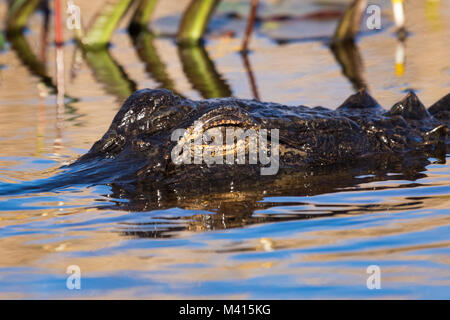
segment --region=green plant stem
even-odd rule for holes
[[[18,32],[11,32],[6,32],[7,39],[11,45],[12,50],[14,50],[22,63],[29,71],[33,75],[37,76],[44,85],[52,91],[52,93],[56,92],[56,86],[53,82],[52,78],[47,74],[45,66],[36,56],[30,46],[25,37],[22,33]]]
[[[181,94],[176,91],[174,82],[167,73],[165,65],[158,54],[156,47],[154,43],[155,36],[149,31],[144,29],[137,35],[132,38],[137,53],[139,57],[145,64],[145,68],[152,78],[160,84],[164,88],[168,89],[172,91],[176,94],[181,96]]]
[[[0,52],[2,52],[4,50],[5,46],[5,39],[2,31],[0,31]]]
[[[105,5],[100,13],[99,13],[94,22],[83,38],[81,42],[84,50],[89,49],[94,49],[104,47],[106,47],[110,40],[114,31],[116,28],[120,20],[126,12],[131,4],[132,0],[117,0],[113,1],[109,0]]]
[[[14,32],[19,32],[25,27],[30,15],[35,11],[39,4],[41,0],[15,0],[9,6],[6,18],[6,28],[9,33]]]
[[[204,46],[180,46],[178,47],[180,59],[183,65],[183,70],[192,86],[196,90],[205,98],[229,97],[232,93],[228,85],[216,70],[214,65],[208,56]]]
[[[213,12],[220,0],[192,0],[190,4],[184,14],[178,31],[177,39],[180,44],[197,44],[202,38],[210,18]]]
[[[351,82],[356,92],[362,89],[369,89],[363,75],[363,63],[362,58],[359,52],[358,48],[353,41],[345,41],[343,42],[339,42],[332,45],[331,49],[337,61],[340,65],[342,69],[342,72],[347,79]]]
[[[136,30],[145,29],[153,13],[157,3],[157,0],[139,0],[139,3],[134,12],[130,22],[130,30]]]
[[[355,37],[358,32],[359,32],[361,20],[367,1],[365,0],[354,0],[348,7],[341,18],[337,26],[334,34],[332,38],[332,43],[336,43],[344,41],[352,41]]]
[[[92,50],[87,50],[83,51],[86,62],[93,72],[96,79],[103,84],[106,92],[115,95],[121,103],[132,94],[136,89],[136,84],[128,77],[123,69],[111,56],[106,48],[102,49]]]
[[[39,79],[49,90],[52,94],[56,93],[56,85],[53,81],[52,77],[48,75],[45,64],[37,58],[32,49],[26,38],[22,33],[18,32],[6,32],[6,38],[11,45],[11,47],[16,53],[21,62],[27,69],[31,74],[39,78]],[[78,99],[68,95],[64,96],[72,101],[76,101]],[[68,104],[65,105],[68,107]]]

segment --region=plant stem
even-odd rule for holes
[[[16,0],[10,4],[7,15],[6,20],[6,28],[9,33],[14,32],[19,32],[25,27],[29,17],[36,9],[41,1],[39,0]]]
[[[102,83],[106,92],[116,96],[119,102],[123,102],[127,98],[136,90],[136,83],[130,79],[123,69],[114,59],[106,48],[99,49],[95,50],[87,50],[83,52],[86,61],[89,67],[92,71],[96,80]]]
[[[179,43],[191,45],[192,44],[197,44],[202,38],[210,18],[213,12],[220,0],[192,0],[190,4],[184,14],[178,31],[177,39]]]
[[[140,0],[138,5],[131,19],[129,29],[132,31],[143,29],[145,29],[153,13],[157,3],[157,0]]]
[[[251,7],[250,14],[248,20],[245,34],[242,46],[242,51],[245,52],[248,50],[248,46],[250,37],[252,33],[255,21],[257,9],[259,1],[260,0],[251,0]]]
[[[198,91],[204,99],[223,97],[228,97],[232,95],[231,89],[215,68],[214,64],[209,57],[204,47],[200,45],[193,45],[189,46],[178,46],[179,55],[183,66],[183,71],[194,89]]]
[[[354,0],[349,6],[346,10],[339,22],[332,39],[332,43],[336,43],[344,41],[352,41],[355,37],[359,30],[362,16],[368,0]]]
[[[170,89],[171,91],[180,96],[182,95],[176,91],[174,82],[167,73],[165,65],[158,54],[157,49],[154,43],[155,37],[150,31],[144,29],[136,36],[132,37],[133,43],[136,49],[138,55],[142,62],[144,62],[146,70],[153,79],[160,84],[162,88]]]
[[[112,35],[118,24],[120,20],[126,12],[130,5],[133,0],[116,0],[114,1],[108,0],[102,10],[97,17],[92,26],[88,31],[86,35],[82,40],[82,45],[85,50],[89,48],[94,49],[100,47],[106,47],[112,36]]]

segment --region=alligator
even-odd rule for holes
[[[377,157],[392,156],[407,158],[415,155],[432,156],[445,159],[450,121],[450,93],[427,109],[412,91],[389,110],[385,110],[367,91],[362,90],[350,96],[335,111],[323,107],[289,106],[279,104],[233,98],[210,99],[197,101],[182,98],[165,89],[143,89],[132,94],[125,102],[114,118],[110,127],[101,139],[95,143],[88,152],[70,165],[67,169],[75,169],[75,174],[92,183],[116,183],[125,184],[144,183],[176,186],[195,187],[199,183],[216,185],[224,181],[231,182],[245,181],[251,177],[266,178],[262,173],[262,168],[268,168],[267,162],[250,162],[251,152],[250,143],[257,141],[244,133],[266,132],[264,153],[267,157],[276,151],[278,155],[277,168],[273,173],[317,170],[321,167],[331,167]],[[215,138],[205,142],[205,133],[215,130],[223,133],[223,141],[225,145],[225,131],[229,129],[242,129],[244,134],[225,147],[212,148],[211,143]],[[191,162],[174,161],[173,152],[178,145],[178,150],[200,137],[199,149],[190,146],[184,150],[191,156]],[[231,161],[198,161],[194,164],[195,152],[212,152],[215,160],[232,155]],[[236,163],[239,141],[245,156],[244,162]],[[174,139],[173,132],[185,128],[185,134]],[[276,142],[271,135],[277,132]],[[272,149],[276,143],[278,150]],[[259,146],[264,146],[261,139]]]
[[[159,200],[164,190],[170,194],[177,193],[178,198],[197,197],[209,194],[225,194],[233,190],[255,191],[259,198],[268,190],[299,190],[296,184],[313,185],[313,175],[332,176],[341,174],[347,177],[356,176],[365,172],[382,172],[386,171],[417,172],[414,168],[424,168],[431,160],[445,163],[449,143],[448,130],[450,123],[450,93],[427,109],[412,91],[389,110],[384,109],[367,91],[361,90],[347,98],[335,111],[322,107],[291,106],[230,97],[195,101],[178,96],[166,89],[143,89],[134,93],[126,100],[102,138],[94,144],[88,152],[68,165],[61,167],[60,173],[46,179],[3,186],[1,194],[48,191],[78,184],[91,185],[99,184],[112,186],[128,199],[157,192]],[[249,132],[261,132],[266,129],[265,141],[259,140],[258,145],[266,157],[277,155],[276,170],[267,175],[262,174],[262,169],[274,166],[273,162],[249,162],[252,155],[251,142],[255,142]],[[211,131],[224,132],[222,142],[226,142],[225,134],[228,129],[242,130],[242,136],[233,137],[232,143],[218,148],[211,147],[214,139],[205,141],[205,134]],[[216,157],[226,159],[221,163],[202,161],[175,161],[173,155],[177,147],[195,160],[196,154],[208,151]],[[324,183],[321,179],[312,189],[320,193]],[[197,149],[188,143],[196,140],[200,142]],[[244,162],[239,162],[238,153],[244,154]],[[184,131],[184,135],[173,136],[179,130]],[[233,162],[226,161],[231,154]]]
[[[335,110],[318,107],[292,106],[231,98],[194,101],[180,97],[167,90],[154,90],[144,89],[133,94],[123,105],[105,134],[88,152],[65,169],[72,176],[66,183],[82,180],[86,183],[107,184],[112,188],[107,197],[112,201],[101,208],[136,212],[180,208],[188,210],[193,215],[183,217],[180,222],[159,227],[131,226],[122,230],[123,236],[144,237],[169,237],[177,230],[204,230],[239,227],[250,224],[284,220],[306,219],[333,215],[392,210],[417,207],[418,202],[412,198],[408,202],[390,203],[388,207],[378,204],[365,204],[332,208],[322,208],[286,215],[256,215],[255,210],[263,210],[277,205],[269,199],[292,196],[296,198],[363,188],[372,182],[386,180],[413,181],[426,177],[426,166],[432,162],[445,163],[449,141],[447,128],[450,124],[450,94],[426,109],[415,94],[411,92],[389,110],[385,110],[364,89],[352,95]],[[182,139],[173,139],[173,131],[194,128],[200,122],[202,131],[191,130],[189,138],[194,140],[202,133],[212,129],[279,130],[279,171],[274,175],[260,175],[263,164],[209,164],[205,163],[175,164],[171,153]],[[209,145],[202,140],[201,149],[206,151]],[[230,153],[237,154],[237,140]],[[245,148],[245,157],[249,159],[249,149]],[[222,148],[224,158],[230,150]]]

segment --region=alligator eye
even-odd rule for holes
[[[222,107],[224,108],[215,109],[210,111],[201,116],[197,121],[201,124],[204,130],[216,127],[225,127],[232,126],[245,128],[248,127],[255,127],[257,124],[248,113],[244,111],[237,107]]]

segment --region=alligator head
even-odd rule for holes
[[[264,169],[271,174],[277,174],[279,170],[307,171],[315,168],[344,164],[348,165],[357,160],[370,159],[384,155],[406,157],[411,154],[439,154],[445,158],[449,120],[450,95],[446,96],[427,110],[414,93],[410,93],[387,112],[364,90],[351,96],[334,111],[322,107],[288,106],[272,103],[230,98],[195,101],[184,99],[167,90],[155,90],[145,89],[136,92],[128,98],[116,116],[107,132],[88,152],[71,165],[87,181],[102,183],[160,183],[176,185],[183,184],[190,186],[195,182],[240,181],[253,177],[264,178]]]

